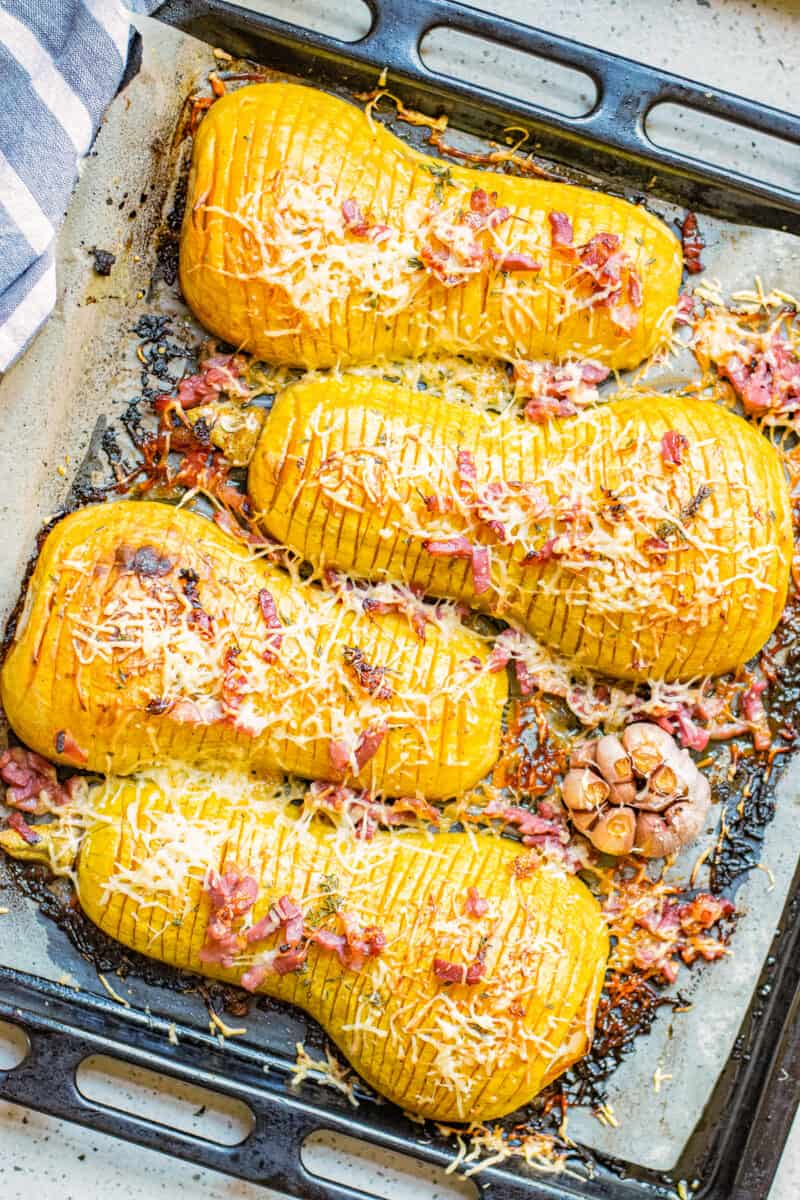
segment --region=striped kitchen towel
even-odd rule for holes
[[[130,0],[126,7],[120,0],[0,0],[0,372],[6,370],[42,325],[54,307],[56,296],[54,239],[67,207],[81,159],[88,152],[99,124],[122,79],[130,43],[129,10],[143,12],[156,7],[157,0]]]

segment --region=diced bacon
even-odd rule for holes
[[[438,539],[428,540],[423,543],[423,547],[432,558],[455,558],[472,559],[473,553],[472,543],[463,535],[457,535],[448,539]]]
[[[463,489],[470,490],[477,480],[477,470],[473,454],[470,451],[461,449],[457,453],[457,468],[459,484]]]
[[[489,550],[486,546],[474,546],[472,553],[473,589],[476,596],[485,593],[491,587],[490,557]]]
[[[341,208],[346,230],[356,237],[368,239],[378,243],[390,236],[391,232],[390,227],[384,224],[371,223],[367,221],[357,201],[351,197],[343,202]]]
[[[694,212],[688,210],[680,227],[684,264],[688,274],[696,274],[704,270],[701,258],[701,253],[705,246],[705,241],[699,230],[697,218]]]
[[[12,811],[7,818],[7,824],[10,828],[14,829],[25,842],[30,845],[34,845],[41,841],[41,836],[29,825],[20,811]]]
[[[656,723],[673,735],[677,733],[681,747],[686,747],[699,751],[705,750],[710,740],[710,733],[696,724],[689,710],[685,705],[681,705],[667,717],[659,717]]]
[[[506,668],[511,658],[511,651],[506,646],[496,643],[489,655],[486,662],[486,666],[489,673],[498,673]]]
[[[351,754],[350,747],[343,739],[331,739],[328,745],[329,759],[332,767],[338,772],[345,772],[355,767],[355,771],[360,771],[374,756],[385,738],[387,731],[386,723],[379,723],[364,731],[359,737]]]
[[[379,700],[390,700],[393,695],[393,690],[387,679],[389,669],[385,667],[368,663],[359,647],[346,646],[343,651],[343,656],[345,664],[353,673],[358,683],[363,690]]]
[[[269,632],[267,644],[262,656],[268,662],[274,662],[280,652],[283,638],[282,629],[283,628],[272,593],[266,588],[261,588],[258,594],[258,602],[261,614]]]
[[[362,928],[355,915],[349,912],[339,912],[337,915],[343,930],[339,935],[327,930],[312,930],[308,936],[308,940],[317,944],[323,949],[336,953],[342,965],[349,970],[356,972],[360,971],[369,959],[380,955],[386,947],[386,938],[382,930],[375,926],[369,926]]]
[[[510,218],[510,209],[505,206],[496,206],[497,192],[489,194],[484,190],[476,187],[470,195],[470,213],[467,218],[471,226],[477,231],[485,228],[491,230],[497,228]]]
[[[663,539],[656,536],[650,536],[643,543],[643,549],[646,554],[658,560],[666,561],[670,548],[668,542]]]
[[[282,976],[299,970],[302,966],[307,956],[307,943],[276,955],[271,962],[271,967],[277,974]]]
[[[481,897],[476,887],[470,886],[467,890],[467,895],[464,908],[465,913],[472,916],[479,917],[484,916],[489,908],[488,901]]]
[[[684,293],[680,295],[676,308],[675,321],[675,325],[691,325],[694,314],[695,299],[691,293]]]
[[[309,942],[316,944],[322,949],[336,954],[343,962],[347,944],[347,940],[344,935],[325,929],[312,930],[309,934]]]
[[[70,799],[69,783],[63,786],[58,782],[55,767],[40,755],[21,747],[11,747],[0,753],[0,778],[7,786],[4,802],[10,807],[38,815],[46,811],[49,805],[62,805]]]
[[[374,757],[385,738],[387,731],[386,723],[379,723],[361,734],[357,742],[354,753],[357,766],[359,771]]]
[[[766,680],[753,682],[742,696],[742,712],[752,731],[752,738],[755,749],[759,751],[766,750],[770,747],[772,738],[762,695],[767,686]]]
[[[661,457],[665,464],[671,466],[680,466],[683,460],[683,456],[689,445],[689,441],[686,436],[673,430],[669,430],[662,437],[660,447]]]
[[[331,765],[337,772],[344,772],[350,767],[350,752],[346,743],[340,739],[331,739],[328,748],[328,754]]]
[[[635,919],[637,924],[655,936],[666,941],[673,941],[679,933],[681,928],[679,911],[678,906],[666,901],[660,908],[657,906],[637,915]]]
[[[270,965],[266,963],[259,963],[249,968],[241,977],[240,982],[241,986],[246,990],[254,993],[264,981],[270,972]]]
[[[573,415],[578,409],[600,401],[597,386],[609,376],[609,369],[591,360],[578,361],[556,364],[543,360],[519,360],[514,363],[515,396],[519,400],[526,400],[524,415],[530,420],[541,423],[553,418]]]
[[[775,413],[791,411],[800,406],[800,358],[789,348],[784,340],[776,334],[763,352],[746,350],[749,356],[746,360],[734,352],[718,365],[719,373],[730,381],[743,404],[746,414],[759,416]]]
[[[510,251],[501,253],[492,251],[491,258],[497,269],[504,272],[517,272],[540,271],[543,264],[528,253]]]
[[[157,412],[163,412],[171,405],[177,405],[185,411],[217,400],[222,392],[241,398],[247,397],[248,391],[241,381],[243,366],[241,360],[235,355],[217,355],[209,358],[200,363],[197,372],[184,377],[178,384],[176,399],[167,394],[155,398],[154,405]]]
[[[210,870],[205,886],[213,912],[230,912],[230,916],[242,916],[254,905],[259,890],[257,880],[252,876],[242,874],[239,869],[231,867],[221,875],[214,870]]]
[[[685,934],[692,935],[709,929],[721,919],[731,917],[735,911],[735,906],[730,900],[707,893],[700,893],[690,901],[680,906],[679,911],[680,927]]]
[[[454,501],[452,497],[435,495],[429,495],[424,498],[424,503],[427,510],[434,515],[442,515],[452,511],[454,507]]]
[[[572,224],[570,219],[564,212],[558,211],[552,211],[548,213],[548,218],[551,228],[553,245],[563,247],[572,246],[574,236]]]
[[[223,708],[228,716],[236,715],[244,697],[247,684],[247,677],[237,665],[237,659],[240,653],[239,646],[231,646],[226,650],[223,660],[223,675],[221,688]]]
[[[533,676],[521,659],[517,658],[514,663],[516,677],[520,692],[524,696],[530,695],[535,689],[536,685]]]
[[[483,955],[480,951],[471,964],[457,964],[443,958],[435,957],[433,961],[433,972],[436,978],[442,982],[473,986],[479,982],[485,973],[485,963]]]

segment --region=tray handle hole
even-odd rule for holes
[[[76,1083],[81,1094],[88,1100],[168,1128],[178,1130],[223,1146],[235,1146],[245,1141],[254,1128],[255,1120],[250,1108],[240,1101],[146,1068],[141,1068],[105,1055],[92,1055],[81,1061],[76,1072]]]
[[[281,20],[291,25],[325,35],[347,43],[353,43],[362,39],[369,33],[372,25],[372,16],[367,4],[360,0],[234,0],[236,7],[253,13]]]
[[[437,26],[425,33],[418,50],[425,66],[431,71],[498,94],[537,104],[541,107],[568,117],[582,117],[592,111],[597,101],[597,89],[593,79],[582,71],[563,65],[552,60],[456,29]]]
[[[674,102],[663,102],[652,106],[645,119],[645,132],[650,141],[658,147],[753,178],[765,183],[776,184],[800,195],[800,154],[795,146],[776,136],[755,131],[732,120],[720,118]]]
[[[371,1196],[393,1200],[399,1195],[435,1196],[437,1200],[477,1200],[479,1193],[475,1183],[457,1175],[447,1175],[444,1168],[417,1160],[407,1155],[377,1147],[361,1140],[328,1130],[317,1130],[304,1139],[301,1149],[302,1164],[309,1173],[319,1178],[350,1186],[357,1180],[359,1190]]]
[[[21,1065],[29,1055],[31,1047],[27,1034],[20,1026],[4,1021],[0,1021],[0,1071],[10,1071]]]

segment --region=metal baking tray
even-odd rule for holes
[[[0,864],[0,902],[12,910],[0,919],[0,1017],[24,1027],[31,1051],[19,1068],[0,1072],[0,1096],[308,1200],[366,1200],[359,1188],[313,1176],[300,1161],[303,1141],[315,1130],[330,1130],[445,1166],[452,1160],[452,1146],[357,1086],[358,1107],[311,1080],[295,1091],[289,1085],[297,1041],[321,1047],[319,1028],[302,1014],[265,1000],[247,1019],[248,1037],[220,1041],[209,1030],[196,983],[109,945],[75,911],[65,911],[37,879],[4,863]],[[780,137],[792,148],[800,147],[800,119],[446,0],[370,0],[373,28],[360,42],[347,43],[213,0],[166,0],[155,15],[207,43],[345,95],[374,85],[383,67],[406,103],[430,113],[446,112],[455,128],[497,139],[505,126],[523,124],[536,136],[537,154],[610,190],[688,204],[701,212],[737,222],[737,238],[747,244],[742,228],[800,231],[800,194],[655,147],[643,132],[646,113],[665,99]],[[6,520],[8,554],[0,577],[0,608],[11,611],[38,529],[67,503],[71,487],[92,487],[104,433],[139,384],[139,365],[132,353],[129,329],[152,294],[154,276],[170,273],[169,237],[182,147],[174,132],[185,127],[184,98],[214,62],[207,48],[165,30],[149,43],[142,68],[106,120],[61,238],[62,301],[49,326],[1,386],[3,428],[14,430],[13,444],[0,443],[1,510]],[[698,1121],[671,1167],[636,1165],[636,1153],[597,1154],[590,1177],[544,1176],[513,1165],[489,1167],[473,1178],[480,1195],[506,1200],[554,1200],[565,1197],[617,1200],[674,1199],[678,1180],[702,1182],[689,1194],[711,1200],[755,1200],[766,1195],[794,1114],[800,1065],[800,875],[784,865],[785,884],[768,911],[760,954],[745,984],[750,1003]],[[425,32],[441,25],[584,70],[595,82],[599,99],[589,116],[574,119],[441,77],[424,67],[418,49]],[[253,1132],[239,1146],[221,1146],[89,1100],[79,1091],[74,1074],[85,1057],[99,1052],[243,1100],[256,1117]],[[109,281],[90,276],[86,252],[101,239],[122,250]],[[792,762],[762,795],[766,820],[777,787],[790,803]],[[132,1004],[121,1006],[99,986],[96,970],[121,971],[112,983]],[[210,984],[205,999],[221,1013],[229,996]],[[48,421],[42,421],[33,398],[48,401]]]

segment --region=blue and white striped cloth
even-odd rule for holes
[[[57,299],[53,242],[69,201],[81,158],[87,154],[105,110],[118,89],[127,60],[130,37],[129,10],[144,11],[156,7],[156,0],[128,0],[127,8],[120,0],[0,0],[0,373],[8,368],[48,317]]]

